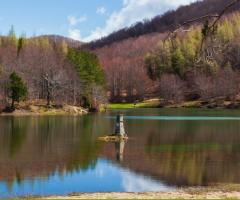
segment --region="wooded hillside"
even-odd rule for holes
[[[217,98],[230,99],[234,101],[239,92],[240,70],[240,61],[239,57],[240,47],[239,43],[240,39],[239,24],[240,26],[240,14],[234,14],[227,17],[217,25],[214,29],[210,30],[210,22],[206,21],[205,26],[193,27],[186,32],[177,34],[172,38],[160,42],[157,49],[148,54],[145,61],[149,76],[152,80],[156,80],[159,85],[158,91],[160,96],[167,100],[171,100],[176,101],[201,99],[205,100]]]
[[[45,36],[27,39],[23,37],[17,38],[13,29],[12,29],[8,36],[0,38],[0,93],[1,105],[5,106],[9,104],[11,98],[13,98],[13,92],[9,86],[10,84],[10,74],[15,73],[15,77],[26,84],[27,90],[27,96],[26,100],[45,99],[49,105],[53,102],[56,104],[61,104],[80,105],[86,107],[94,107],[105,99],[104,87],[105,83],[104,76],[99,64],[98,59],[93,53],[86,51],[77,51],[70,48],[74,45],[70,39],[50,36],[50,37]],[[79,47],[80,43],[78,42],[74,42],[75,47]],[[15,87],[19,87],[15,83]],[[14,100],[19,100],[18,98]]]
[[[86,48],[94,49],[109,45],[115,42],[119,42],[126,39],[152,33],[163,33],[173,29],[179,24],[181,24],[186,21],[191,19],[200,17],[209,14],[215,14],[220,12],[225,6],[229,4],[233,0],[201,0],[186,6],[182,6],[175,10],[169,11],[152,19],[139,22],[131,26],[117,31],[101,39],[91,42],[82,46]],[[231,13],[236,11],[240,9],[240,4],[237,4],[229,9],[227,13]]]
[[[99,57],[101,65],[104,69],[108,86],[110,93],[110,100],[114,102],[123,101],[131,101],[140,100],[146,97],[153,96],[159,96],[159,80],[154,79],[149,72],[149,59],[145,63],[145,58],[149,52],[161,52],[160,46],[162,45],[162,41],[166,39],[169,32],[175,28],[176,24],[193,19],[196,17],[220,13],[230,1],[214,0],[207,0],[190,4],[192,5],[181,7],[175,12],[170,12],[160,17],[160,16],[153,19],[150,24],[154,24],[155,21],[159,28],[162,27],[161,23],[157,23],[157,20],[169,19],[169,26],[165,26],[157,33],[145,34],[139,37],[126,37],[129,38],[121,41],[117,39],[113,41],[109,40],[109,44],[104,43],[103,47],[95,48],[94,51]],[[192,44],[190,40],[194,40],[193,35],[191,35],[195,30],[198,35],[195,42],[201,42],[202,38],[201,32],[206,20],[212,21],[213,19],[205,18],[189,24],[184,28],[188,31],[182,32],[175,36],[178,37],[177,41],[187,37],[190,38],[186,43],[185,51],[189,54],[196,54],[198,50],[196,46],[192,49]],[[232,32],[231,28],[236,25],[231,21],[235,18],[239,18],[237,16],[230,14],[230,12],[237,13],[239,9],[239,3],[237,3],[228,10],[224,15],[227,23],[229,22],[231,26],[220,27],[221,31],[221,35],[228,34],[227,32]],[[180,63],[176,63],[176,68],[183,68],[180,66],[184,64],[184,68],[189,69],[189,62]],[[170,74],[176,74],[178,81],[182,82],[181,69],[178,73],[171,71]],[[188,100],[192,95],[200,98],[200,94],[192,94],[193,91],[188,91],[188,89],[183,93],[189,94]],[[220,43],[215,45],[223,45],[218,35],[212,37],[215,41]],[[162,85],[163,87],[174,84],[173,82],[167,82],[168,78]],[[169,64],[161,60],[157,64],[167,67]],[[239,33],[236,29],[233,37],[237,40]],[[161,54],[154,55],[156,59],[160,59]],[[103,39],[91,44],[96,44],[106,39]],[[196,72],[195,76],[201,76],[203,75]],[[187,30],[192,26],[191,33]],[[218,63],[218,68],[223,63]],[[176,52],[176,56],[179,56],[179,52]],[[197,68],[193,64],[192,69]],[[146,76],[147,70],[150,76]],[[235,64],[231,60],[231,64],[237,65]],[[166,32],[159,33],[163,30]],[[224,77],[225,73],[226,72],[222,72]],[[220,36],[224,38],[228,36]],[[177,92],[175,96],[179,96]],[[225,49],[225,46],[220,47]],[[191,81],[188,84],[192,85]],[[106,38],[111,38],[111,34],[110,36]],[[211,71],[213,69],[207,68]],[[179,84],[178,82],[174,82],[174,83]],[[164,16],[170,16],[165,18]],[[152,30],[150,27],[148,30]],[[224,30],[227,33],[223,33]],[[231,52],[234,54],[237,52]],[[227,56],[222,54],[221,56]],[[179,97],[181,99],[185,98]]]

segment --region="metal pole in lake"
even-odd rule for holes
[[[119,114],[118,116],[117,114],[115,129],[115,135],[118,136],[124,137],[125,136],[125,132],[123,118],[123,114]]]

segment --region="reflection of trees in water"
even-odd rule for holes
[[[21,148],[24,142],[26,136],[26,132],[27,124],[26,122],[22,123],[21,122],[19,119],[20,118],[16,118],[12,117],[10,121],[9,125],[11,128],[9,139],[10,139],[9,146],[9,151],[11,156],[14,156]]]
[[[20,151],[25,141],[26,136],[26,132],[28,124],[27,121],[23,122],[18,118],[12,117],[5,117],[7,118],[2,118],[0,121],[0,152],[7,154],[10,157],[14,157],[17,152]]]
[[[19,183],[26,178],[43,177],[41,176],[48,177],[57,171],[61,174],[81,170],[85,170],[90,167],[94,167],[97,161],[98,155],[103,145],[96,140],[97,136],[96,132],[106,132],[108,124],[100,123],[97,116],[86,116],[82,117],[40,117],[18,118],[6,118],[0,121],[0,127],[3,131],[0,135],[0,144],[5,144],[0,147],[0,163],[5,164],[0,166],[0,179],[8,182],[8,186],[13,180],[18,180]],[[13,152],[14,156],[10,159],[9,159]],[[6,150],[10,148],[10,152]]]
[[[134,171],[143,173],[165,181],[170,184],[181,185],[207,185],[213,183],[240,183],[240,171],[238,170],[240,165],[240,124],[236,122],[178,122],[140,121],[129,120],[126,127],[132,139],[128,141],[128,145],[120,144],[106,144],[106,151],[103,153],[112,159],[120,161],[122,165],[127,167]],[[104,144],[97,141],[97,137],[102,134],[109,134],[109,130],[113,130],[113,123],[109,122],[101,117],[88,115],[83,117],[40,117],[18,118],[12,120],[12,118],[6,118],[0,120],[0,179],[6,181],[10,186],[13,180],[18,180],[19,184],[27,178],[44,177],[48,177],[57,171],[61,174],[74,171],[85,170],[91,167],[93,168]],[[123,155],[124,148],[124,160]]]
[[[81,132],[81,137],[78,137],[75,144],[76,148],[75,150],[74,148],[73,158],[67,167],[68,170],[77,170],[81,169],[86,170],[90,167],[93,168],[95,167],[99,152],[101,147],[101,143],[97,142],[95,132],[97,132],[97,130],[95,127],[94,122],[95,124],[95,119],[87,117],[85,118],[81,118],[79,123],[76,124],[76,120],[73,127],[76,127],[78,131],[79,129]]]
[[[182,123],[175,123],[175,127],[171,126],[165,126],[161,127],[161,133],[151,132],[148,137],[147,145],[145,150],[156,166],[159,166],[157,174],[168,181],[169,183],[179,185],[206,185],[218,183],[240,183],[240,174],[239,170],[240,162],[240,145],[239,137],[240,139],[239,125],[233,124],[230,122],[200,122]]]
[[[201,186],[219,183],[240,183],[240,173],[239,169],[240,165],[240,123],[237,121],[175,121],[127,120],[126,125],[130,139],[125,147],[124,154],[124,159],[121,163],[121,165],[139,173],[164,181],[170,185],[185,186]],[[113,160],[115,160],[114,154],[109,153],[113,147],[107,145],[104,149],[104,155]]]

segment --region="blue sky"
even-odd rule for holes
[[[2,0],[0,10],[0,33],[4,35],[8,33],[9,30],[12,24],[18,34],[24,33],[28,36],[44,34],[56,34],[65,36],[84,41],[89,41],[97,39],[107,35],[112,32],[135,23],[144,19],[148,19],[165,12],[170,9],[173,9],[181,5],[189,4],[195,0]]]

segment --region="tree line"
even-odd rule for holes
[[[158,16],[149,22],[153,22],[156,18],[155,26],[160,29],[141,35],[136,35],[133,37],[127,35],[120,40],[117,36],[110,39],[112,35],[97,41],[82,46],[82,48],[91,48],[94,53],[99,57],[100,62],[105,74],[109,99],[112,102],[132,102],[148,98],[156,97],[159,93],[159,83],[153,79],[149,75],[148,69],[145,62],[145,57],[149,52],[153,52],[159,50],[159,43],[167,38],[169,34],[175,31],[182,24],[186,22],[193,21],[195,22],[185,24],[185,26],[180,28],[181,33],[177,37],[181,37],[189,32],[189,28],[193,25],[192,29],[200,29],[201,24],[205,24],[206,19],[210,20],[215,19],[210,17],[215,15],[216,19],[219,12],[220,14],[225,7],[234,1],[230,0],[225,1],[219,0],[207,0],[205,1],[199,1],[189,5],[181,7],[175,11],[170,11],[162,16]],[[228,16],[228,15],[239,9],[239,3],[230,7],[224,14],[224,16]],[[192,96],[193,92],[191,90],[186,92],[186,95]],[[165,27],[163,21],[169,22]],[[203,37],[199,36],[200,43]],[[178,63],[175,63],[176,68],[178,68]],[[199,96],[196,91],[195,97]],[[179,52],[176,52],[176,57],[178,56]],[[150,27],[145,30],[152,30]],[[98,42],[103,44],[98,46]],[[201,20],[196,20],[194,19],[201,18]],[[205,17],[204,16],[209,15],[209,18]],[[104,42],[105,38],[108,42]],[[191,78],[189,72],[188,75]]]
[[[70,47],[67,42],[53,39],[50,37],[38,37],[27,39],[23,36],[18,38],[15,33],[14,29],[12,28],[7,36],[0,37],[0,104],[3,106],[9,105],[10,100],[13,108],[14,102],[21,100],[23,96],[26,100],[42,99],[46,100],[48,107],[51,103],[60,104],[65,104],[76,105],[93,108],[97,108],[99,104],[105,101],[105,80],[104,75],[97,58],[94,54],[88,51],[79,51]]]
[[[101,65],[104,71],[106,80],[106,84],[108,91],[108,98],[110,102],[131,102],[140,101],[146,98],[153,97],[155,94],[155,83],[148,77],[146,69],[144,64],[145,56],[147,53],[154,49],[156,44],[163,38],[161,35],[156,35],[154,36],[150,35],[148,36],[144,36],[137,38],[130,38],[130,39],[97,49],[93,52],[98,56]]]
[[[226,17],[209,33],[209,25],[210,21],[207,20],[203,26],[193,27],[186,31],[182,32],[183,31],[178,32],[169,39],[160,42],[157,49],[149,53],[146,57],[145,62],[147,71],[150,78],[158,83],[158,94],[166,100],[171,100],[176,101],[202,99],[206,100],[214,98],[218,98],[222,97],[226,99],[236,100],[235,99],[239,92],[240,74],[240,59],[239,55],[240,49],[240,34],[239,30],[240,20],[240,14],[236,13]]]

